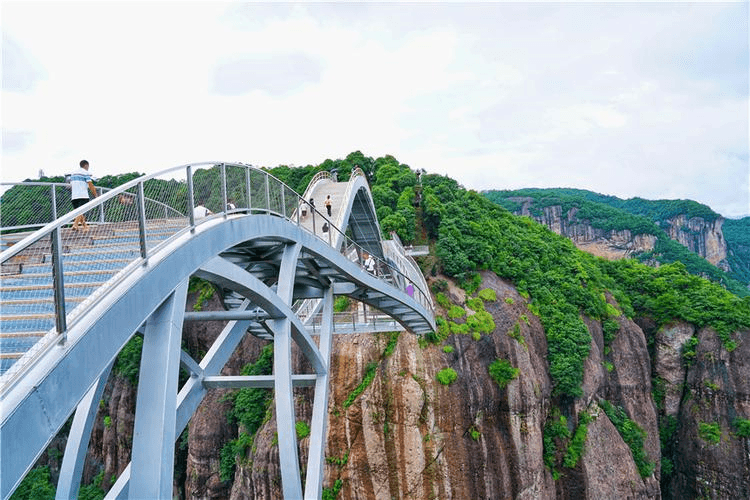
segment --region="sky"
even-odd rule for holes
[[[50,2],[1,0],[0,7],[2,34],[2,155],[0,179],[5,182],[37,178],[40,170],[50,176],[73,171],[83,157],[90,162],[93,176],[131,172],[153,173],[177,165],[207,161],[241,162],[261,166],[317,164],[358,150],[374,158],[389,154],[413,168],[452,177],[467,188],[479,190],[536,187],[573,187],[625,198],[694,199],[731,218],[750,215],[748,3],[596,2],[408,3],[279,3],[146,1]]]

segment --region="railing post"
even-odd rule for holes
[[[228,201],[227,196],[226,167],[225,163],[221,163],[220,167],[221,175],[221,186],[223,205],[222,211],[226,219],[227,213],[227,205]]]
[[[57,331],[61,336],[60,342],[65,344],[67,335],[66,315],[64,286],[63,267],[61,251],[61,242],[60,227],[52,231],[51,236],[51,248],[52,270],[55,316],[56,327]]]
[[[267,213],[270,213],[270,193],[269,180],[269,176],[266,172],[265,177],[265,181],[266,203],[266,207]]]
[[[56,220],[57,218],[56,194],[55,184],[50,184],[51,190],[51,213],[52,221]]]
[[[143,259],[147,259],[146,232],[145,196],[144,195],[143,181],[138,183],[137,199],[139,234],[140,252]]]
[[[249,213],[251,213],[252,208],[251,197],[251,187],[250,174],[251,170],[250,167],[245,166],[245,170],[247,197],[247,201]]]
[[[105,222],[105,216],[104,207],[104,203],[101,203],[99,206],[100,218],[100,222],[103,223]],[[101,196],[102,192],[100,188],[98,191],[99,192],[98,196]]]
[[[285,192],[284,185],[282,184],[280,185],[281,197],[282,215],[285,219],[286,217],[286,213],[285,196]]]
[[[187,207],[188,218],[191,231],[194,230],[195,225],[194,208],[193,181],[192,170],[192,166],[188,165],[186,168],[188,200]]]

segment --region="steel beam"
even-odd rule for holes
[[[182,327],[188,282],[186,278],[146,322],[143,345],[133,438],[132,475],[139,479],[130,485],[128,495],[130,499],[161,498],[171,498],[173,486],[174,449],[178,383]]]

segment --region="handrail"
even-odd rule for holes
[[[50,182],[28,181],[22,182],[0,182],[0,186],[28,186],[51,187],[50,202],[52,206],[52,213],[56,213],[56,188],[63,188],[70,190],[72,184],[61,182]],[[16,226],[6,226],[0,227],[0,233],[23,229],[40,228],[52,221]],[[163,207],[166,215],[171,211],[181,216],[185,215],[166,204],[151,198],[145,198],[145,201]],[[95,188],[100,194],[117,188],[109,188],[95,185]],[[135,197],[133,193],[120,193],[124,195]],[[93,225],[98,222],[92,221]]]
[[[65,281],[62,262],[61,230],[79,216],[99,207],[103,211],[104,205],[124,193],[129,196],[136,196],[135,203],[129,206],[138,213],[135,219],[139,226],[137,238],[140,245],[140,255],[118,270],[109,281],[96,287],[109,287],[120,279],[126,269],[148,260],[149,256],[177,235],[189,230],[193,231],[195,227],[207,220],[240,212],[251,213],[261,211],[282,217],[309,231],[301,222],[295,211],[287,211],[284,193],[288,191],[288,197],[297,196],[296,207],[300,207],[305,200],[281,181],[266,171],[250,165],[216,162],[202,162],[173,167],[134,179],[101,195],[82,206],[52,221],[0,253],[0,264],[5,263],[36,243],[49,238],[51,243],[52,261],[52,275],[58,277],[53,283],[56,326],[49,333],[56,332],[64,341],[68,325],[64,293]],[[204,219],[194,220],[193,212],[195,200],[186,198],[192,195],[192,185],[196,167],[206,167],[210,169],[221,166],[219,175],[223,175],[222,183],[226,182],[228,168],[244,168],[248,191],[251,187],[250,174],[260,175],[265,192],[264,206],[253,206],[249,190],[245,207],[239,202],[235,208],[227,212],[226,203],[218,213]],[[145,210],[144,183],[174,173],[184,173],[184,181],[177,182],[178,188],[185,181],[188,194],[182,192],[188,217],[177,211],[179,217],[150,220],[176,221],[169,229],[167,238],[156,242],[153,248],[148,247],[148,234],[145,226],[147,221]],[[414,298],[428,310],[432,310],[432,305],[425,291],[412,279],[400,270],[383,261],[379,263],[384,269],[390,269],[390,277],[381,272],[381,278],[394,284],[412,282],[416,292]],[[335,225],[329,223],[328,243],[333,244],[331,232],[336,231],[341,235],[337,242],[347,242],[343,249],[345,255],[353,247],[358,250],[353,255],[361,255],[363,249],[348,237]],[[327,172],[319,172],[313,179],[319,182],[331,174]],[[318,209],[312,208],[312,215],[328,220]],[[89,306],[90,300],[85,300],[78,306],[84,308]],[[280,211],[273,206],[276,201],[281,204]],[[272,202],[271,193],[278,197]],[[137,194],[127,192],[135,188]],[[316,236],[324,240],[323,236],[312,232]],[[75,322],[79,314],[70,319]],[[221,199],[226,200],[225,190]],[[102,295],[96,291],[95,296]]]

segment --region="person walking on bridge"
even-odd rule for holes
[[[328,216],[330,217],[332,214],[332,201],[330,195],[327,195],[327,197],[324,203],[325,207],[326,207]]]
[[[89,162],[86,160],[81,160],[79,164],[79,169],[75,172],[69,175],[71,188],[71,200],[74,210],[86,204],[89,200],[87,187],[94,199],[97,197],[96,189],[93,184],[92,177],[89,173]],[[71,230],[79,230],[86,231],[88,228],[84,214],[80,214],[74,220]]]

